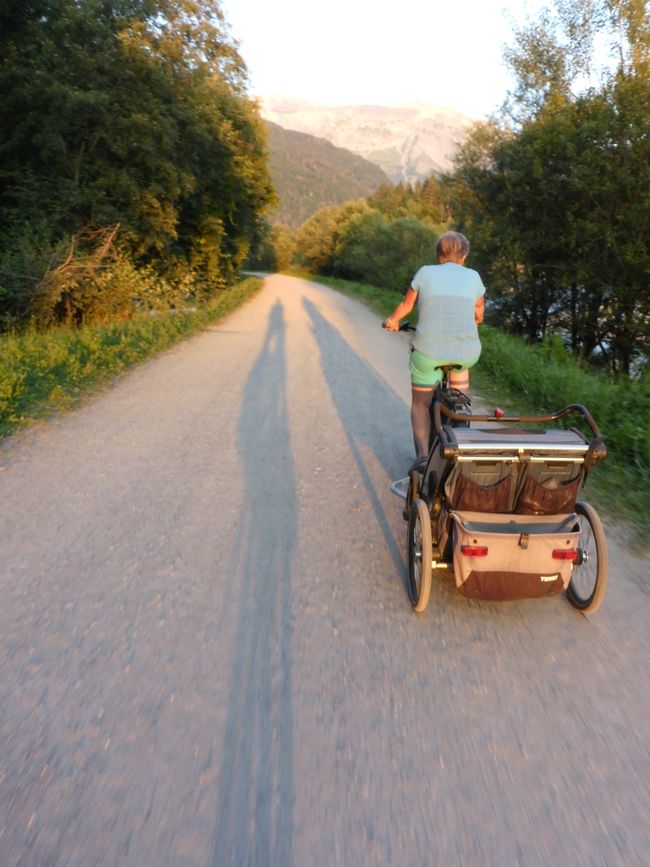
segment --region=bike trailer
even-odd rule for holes
[[[453,568],[457,589],[466,597],[484,600],[513,600],[550,596],[565,590],[571,605],[588,614],[598,609],[604,595],[607,578],[607,552],[604,531],[595,509],[578,498],[590,469],[606,457],[606,447],[595,422],[583,405],[573,404],[548,416],[501,416],[496,423],[494,417],[458,414],[436,401],[433,414],[435,436],[423,473],[411,470],[409,478],[393,484],[392,489],[406,500],[404,514],[407,520],[408,591],[412,605],[418,613],[424,611],[430,598],[432,573],[437,569]],[[591,431],[591,438],[576,428],[543,428],[539,425],[558,421],[574,412]],[[442,415],[457,425],[442,423]]]
[[[444,492],[439,523],[445,525],[438,537],[448,536],[447,548],[458,590],[467,597],[486,600],[511,600],[550,596],[567,589],[575,567],[583,556],[580,546],[581,517],[576,513],[576,504],[595,446],[577,430],[501,428],[443,429],[440,450],[446,465],[446,472],[441,473]]]
[[[567,589],[578,552],[579,528],[576,513],[557,516],[518,515],[452,511],[453,530],[451,536],[454,574],[458,590],[467,597],[486,600],[508,600],[550,596]]]

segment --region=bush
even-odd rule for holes
[[[297,250],[296,257],[298,265],[306,268],[313,272],[329,275],[337,274],[337,263],[340,258],[348,228],[356,226],[359,218],[372,212],[363,199],[340,206],[329,206],[321,209],[300,228],[297,237]]]
[[[300,228],[297,238],[297,263],[313,272],[388,288],[403,290],[407,286],[415,273],[423,264],[436,262],[435,245],[439,233],[444,230],[444,226],[425,225],[421,220],[408,216],[390,217],[361,200],[347,205],[323,208]]]
[[[417,219],[408,218],[388,219],[376,210],[360,215],[346,226],[338,242],[334,270],[337,276],[364,281],[381,287],[402,289],[409,285],[414,274],[422,264],[435,262],[435,252],[436,234]]]
[[[31,233],[26,233],[13,251],[0,264],[0,277],[5,276],[5,285],[0,285],[0,331],[31,324],[34,328],[51,328],[59,324],[75,326],[129,319],[141,311],[177,309],[207,300],[226,287],[223,279],[217,272],[208,280],[207,253],[194,269],[188,266],[185,260],[169,257],[162,275],[150,265],[136,266],[132,259],[116,241],[119,226],[96,230],[89,227],[56,245],[44,243],[41,238],[36,248]]]

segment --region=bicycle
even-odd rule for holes
[[[426,465],[391,485],[391,491],[406,501],[403,516],[407,522],[408,594],[415,611],[424,612],[429,600],[434,569],[453,569],[457,589],[468,598],[497,601],[548,596],[564,591],[570,603],[584,614],[594,613],[601,604],[606,590],[608,557],[605,533],[596,509],[579,498],[589,471],[608,455],[601,432],[585,406],[573,403],[551,414],[536,416],[507,416],[499,409],[492,415],[472,415],[468,397],[460,410],[448,378],[453,365],[444,365],[441,385],[432,403],[432,439]],[[569,415],[578,416],[589,432],[585,435],[576,428],[538,427],[563,421]],[[501,426],[490,425],[497,419]]]
[[[471,400],[469,396],[453,385],[451,381],[451,374],[455,371],[464,369],[462,365],[454,363],[449,363],[435,368],[442,371],[442,378],[434,387],[432,399],[430,406],[430,419],[429,450],[431,451],[435,437],[436,413],[436,407],[445,408],[437,410],[443,412],[453,428],[466,428],[470,426],[469,417],[472,412]],[[421,480],[425,471],[425,464],[421,472],[412,468],[409,472],[409,484],[403,516],[407,521],[411,503],[420,494]],[[408,321],[400,324],[399,332],[415,332],[417,327]],[[385,328],[385,322],[381,326]]]

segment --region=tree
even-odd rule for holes
[[[539,21],[517,31],[515,47],[508,53],[516,83],[501,124],[496,121],[473,130],[443,186],[456,224],[472,238],[474,261],[485,276],[491,302],[490,315],[501,324],[536,341],[552,330],[566,335],[571,350],[594,363],[607,363],[613,372],[630,374],[647,362],[650,255],[650,151],[650,78],[647,65],[649,21],[646,3],[585,0],[574,3],[556,2],[556,15],[546,12]],[[618,61],[598,88],[583,86],[592,63],[589,49],[596,33],[607,33],[618,46]]]
[[[446,220],[445,207],[438,178],[434,175],[417,182],[412,186],[400,182],[394,185],[383,184],[371,195],[367,199],[369,206],[376,209],[389,218],[410,217],[418,220],[440,232],[444,231]]]
[[[293,264],[297,248],[297,242],[295,232],[289,227],[278,224],[272,225],[264,222],[260,227],[259,233],[254,240],[246,265],[248,269],[268,271],[274,272],[288,270]]]
[[[340,239],[345,235],[348,224],[354,223],[358,216],[370,211],[369,207],[363,199],[340,206],[329,206],[322,208],[299,229],[297,236],[297,259],[300,264],[317,273],[333,275],[337,269],[336,264],[341,252]]]
[[[120,224],[119,243],[138,265],[151,265],[174,280],[190,269],[196,290],[210,294],[232,276],[244,258],[259,221],[274,198],[267,163],[265,135],[256,104],[246,96],[246,68],[228,32],[218,1],[184,0],[33,0],[25,4],[10,0],[0,12],[1,86],[4,96],[0,110],[0,280],[17,298],[26,291],[12,274],[31,270],[15,259],[29,228],[32,246],[52,254],[79,229]]]

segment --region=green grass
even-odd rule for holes
[[[614,382],[581,366],[560,345],[531,346],[519,339],[484,325],[481,330],[482,354],[478,364],[472,370],[472,383],[487,400],[504,408],[510,414],[542,414],[555,411],[570,403],[580,403],[586,406],[600,427],[609,452],[607,460],[593,468],[588,479],[586,497],[612,518],[622,518],[635,528],[638,542],[645,542],[650,536],[650,382]],[[388,316],[401,298],[398,292],[340,280],[309,275],[310,279],[338,290],[361,301],[382,317]]]
[[[0,436],[6,435],[55,409],[75,406],[83,396],[126,370],[200,331],[241,305],[261,288],[262,280],[248,278],[229,289],[195,312],[139,317],[129,321],[103,325],[92,325],[77,329],[59,328],[43,332],[33,331],[12,335],[0,335]]]

